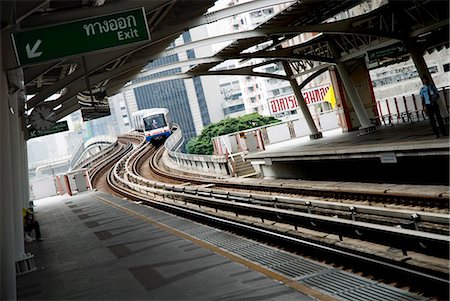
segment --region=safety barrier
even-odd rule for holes
[[[268,145],[285,141],[301,137],[309,136],[309,130],[305,118],[298,118],[298,119],[277,123],[242,131],[236,132],[221,136],[215,137],[212,139],[214,148],[214,153],[217,155],[223,155],[227,153],[233,153],[250,152],[264,150]],[[339,128],[337,110],[333,110],[319,114],[316,125],[320,131],[325,131]]]
[[[83,153],[72,167],[72,170],[77,170],[75,169],[90,167],[91,163],[96,161],[101,158],[107,155],[117,144],[117,137],[105,136],[98,136],[88,140],[85,144]],[[99,151],[94,154],[89,154],[89,149],[93,147],[99,146]],[[106,145],[106,147],[102,148],[103,145]]]
[[[391,125],[401,123],[411,123],[427,119],[428,118],[423,109],[422,101],[420,95],[418,94],[403,95],[386,99],[377,100],[377,105],[378,115],[370,119],[374,125]],[[448,124],[449,100],[449,87],[442,87],[439,91],[439,103],[441,115]]]
[[[196,155],[183,153],[178,151],[184,141],[183,134],[181,128],[177,125],[176,131],[175,129],[170,137],[165,141],[165,145],[167,157],[177,170],[182,171],[187,171],[194,173],[206,173],[224,176],[233,175],[233,168],[228,157],[224,155],[217,156],[215,155]]]

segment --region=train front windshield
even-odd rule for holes
[[[144,120],[145,130],[148,131],[156,129],[167,126],[165,119],[163,114],[156,114],[158,115],[149,116],[144,118]]]

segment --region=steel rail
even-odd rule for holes
[[[194,194],[201,194],[221,199],[228,199],[232,198],[236,201],[251,203],[262,201],[266,201],[266,203],[258,203],[262,205],[281,208],[285,206],[289,209],[302,210],[310,213],[313,212],[321,213],[316,211],[318,209],[337,210],[334,215],[338,213],[344,214],[347,213],[348,219],[357,220],[359,215],[365,214],[379,217],[394,218],[404,220],[399,224],[395,224],[395,226],[413,226],[416,230],[420,227],[420,223],[425,222],[439,224],[447,228],[450,223],[450,215],[420,211],[391,209],[380,207],[368,206],[353,204],[348,204],[335,202],[304,199],[300,198],[266,195],[255,193],[249,193],[234,191],[227,191],[216,189],[179,185],[168,185],[155,182],[153,186],[169,190]],[[155,161],[156,155],[150,161],[150,169],[157,169],[157,165]],[[143,181],[144,186],[152,182]],[[137,178],[138,182],[141,179]]]
[[[123,176],[124,180],[124,185],[139,192],[150,193],[175,198],[182,198],[198,205],[229,211],[238,214],[251,216],[263,219],[280,220],[284,223],[290,224],[296,228],[300,226],[336,234],[340,237],[351,237],[401,248],[406,255],[407,250],[416,250],[420,252],[444,258],[448,257],[449,238],[445,235],[392,227],[370,223],[320,215],[289,210],[243,203],[238,200],[234,200],[232,193],[227,193],[227,200],[220,200],[210,196],[210,192],[199,189],[192,190],[185,186],[163,184],[146,179],[136,174],[136,164],[141,153],[147,149],[146,145],[142,144],[134,153],[127,157],[123,165],[125,171]]]
[[[118,185],[115,189],[120,193],[124,194],[131,199],[142,201],[151,206],[180,215],[182,215],[224,228],[247,232],[254,237],[255,235],[269,239],[276,240],[284,246],[287,244],[298,248],[315,250],[314,255],[318,252],[323,252],[326,257],[331,253],[337,257],[342,258],[353,265],[358,262],[381,269],[386,272],[388,276],[394,272],[402,277],[417,281],[425,285],[425,289],[433,287],[433,290],[438,290],[444,292],[449,287],[448,274],[438,272],[424,268],[417,267],[413,267],[405,262],[401,262],[366,254],[360,251],[348,250],[342,247],[329,245],[296,237],[292,237],[286,234],[275,231],[270,231],[256,226],[230,220],[226,218],[209,215],[199,211],[161,202],[154,199],[150,199],[148,195],[167,197],[173,197],[178,198],[179,192],[167,191],[160,187],[172,189],[175,187],[180,188],[179,185],[156,184],[156,182],[147,180],[147,185],[143,186],[137,179],[136,175],[132,176],[128,175],[130,181],[126,180],[125,162],[132,163],[134,166],[139,156],[132,154],[128,154],[123,158],[111,169],[108,177],[110,182],[114,182],[113,185]],[[289,215],[291,212],[277,211],[278,215],[285,213]],[[129,158],[134,157],[135,162]],[[209,198],[202,196],[197,196],[201,198]],[[246,203],[241,205],[251,206]],[[264,208],[268,211],[272,208]],[[217,201],[226,202],[223,200],[215,200]]]
[[[259,183],[257,185],[245,183],[238,183],[231,181],[210,178],[204,179],[198,177],[175,174],[161,170],[156,162],[162,154],[165,148],[161,147],[150,164],[151,164],[154,173],[161,178],[165,178],[180,182],[188,182],[201,185],[210,184],[218,187],[240,189],[254,191],[265,191],[315,196],[323,197],[340,198],[363,200],[370,200],[389,203],[411,203],[428,205],[446,209],[449,209],[449,199],[444,197],[434,196],[416,196],[404,193],[392,193],[388,191],[377,192],[373,191],[358,191],[351,189],[329,187],[325,188],[309,187],[296,187],[282,186],[281,184]]]
[[[426,288],[433,287],[433,292],[440,291],[444,292],[449,286],[448,274],[441,273],[422,268],[412,267],[407,264],[384,258],[379,257],[375,255],[369,255],[359,251],[345,249],[341,247],[319,243],[296,237],[293,237],[286,234],[231,220],[221,217],[214,216],[190,209],[159,201],[149,198],[148,189],[144,189],[135,183],[125,183],[121,182],[127,186],[125,190],[121,185],[120,189],[127,195],[152,207],[183,216],[212,225],[227,230],[237,231],[240,234],[244,233],[250,234],[252,238],[258,237],[281,244],[285,247],[289,246],[294,250],[303,250],[308,249],[313,251],[315,255],[319,256],[318,252],[327,257],[331,254],[353,265],[361,263],[373,267],[379,272],[399,275],[405,279],[412,279],[409,281],[419,281]],[[136,189],[141,190],[138,194]],[[137,193],[140,197],[135,197]]]

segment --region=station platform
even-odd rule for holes
[[[372,280],[281,250],[158,210],[100,192],[92,191],[69,197],[56,197],[35,201],[35,215],[40,224],[44,240],[26,244],[26,251],[34,254],[37,270],[17,277],[17,290],[18,300],[76,299],[81,300],[294,300],[351,301],[356,300],[425,301],[429,298]]]
[[[358,132],[341,133],[340,129],[324,132],[321,139],[311,140],[307,136],[267,146],[265,151],[249,153],[244,159],[251,162],[264,178],[290,178],[310,180],[338,180],[343,181],[424,184],[430,184],[449,185],[449,141],[448,136],[435,137],[428,120],[419,122],[382,126],[373,133],[362,135]]]
[[[242,264],[188,239],[179,233],[153,220],[149,215],[156,214],[160,217],[168,214],[132,203],[101,192],[91,192],[72,197],[56,197],[35,201],[36,218],[40,223],[44,240],[25,244],[27,251],[34,254],[37,270],[17,277],[18,300],[80,299],[85,300],[267,300],[314,300],[305,294]],[[140,211],[139,215],[130,210],[126,210],[127,206],[133,206]]]

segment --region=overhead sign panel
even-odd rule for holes
[[[122,12],[78,20],[70,22],[19,32],[13,33],[12,37],[16,55],[19,65],[24,65],[43,62],[54,59],[130,44],[150,39],[144,7]]]
[[[378,59],[391,58],[395,58],[406,53],[406,50],[402,42],[399,42],[392,45],[374,50],[368,51],[368,55],[369,61],[373,61]]]
[[[33,128],[29,128],[28,131],[28,139],[57,133],[65,131],[68,131],[69,129],[67,121],[63,121],[55,124],[50,130],[46,131],[40,131]]]

